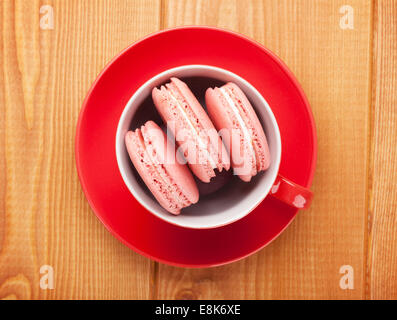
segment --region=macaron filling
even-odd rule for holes
[[[202,126],[194,111],[190,106],[183,94],[176,84],[171,81],[170,83],[166,84],[166,89],[165,89],[171,105],[175,105],[178,111],[178,114],[182,114],[182,121],[188,124],[189,132],[191,140],[199,142],[197,148],[199,156],[199,164],[203,165],[209,177],[215,177],[214,169],[218,169],[221,173],[223,169],[224,165],[222,161],[221,154],[213,145],[214,141],[211,140]],[[209,139],[208,144],[199,133],[206,135],[204,138]],[[197,163],[197,159],[193,159],[193,163]],[[204,156],[200,157],[202,152]],[[209,161],[205,161],[206,158]]]
[[[171,125],[170,129],[172,130],[177,141],[179,145],[183,155],[191,167],[192,171],[194,171],[196,166],[201,167],[205,174],[208,178],[208,180],[215,175],[213,168],[203,152],[200,150],[199,145],[194,135],[194,131],[191,130],[185,119],[183,115],[179,110],[178,106],[175,102],[171,97],[169,91],[163,85],[160,90],[163,96],[163,99],[167,100],[170,107],[168,113],[173,114],[174,119],[175,123]],[[165,120],[168,126],[170,125],[169,121]]]
[[[257,171],[265,170],[269,167],[268,148],[267,142],[263,130],[259,130],[263,132],[258,132],[255,124],[251,122],[254,121],[253,117],[257,118],[253,109],[247,109],[248,107],[244,107],[245,105],[243,100],[245,100],[247,104],[250,104],[247,98],[245,97],[243,92],[233,83],[230,83],[225,86],[230,92],[231,96],[238,107],[241,115],[244,121],[250,129],[251,137],[253,146],[255,151],[257,162]],[[260,126],[261,126],[258,119],[256,119]],[[259,138],[263,135],[263,139]]]
[[[227,102],[230,106],[232,111],[238,122],[239,126],[241,129],[243,133],[244,139],[247,143],[246,144],[250,152],[253,156],[253,162],[256,167],[256,160],[254,148],[252,139],[248,129],[244,121],[241,116],[239,111],[238,108],[234,102],[231,97],[232,95],[229,91],[229,90],[224,87],[221,87],[220,90],[223,96]]]
[[[184,206],[190,205],[192,203],[184,195],[177,185],[173,180],[162,162],[159,158],[159,153],[154,149],[153,144],[148,134],[146,134],[146,128],[142,126],[141,130],[144,141],[146,148],[146,152],[154,167],[163,181],[168,187],[170,191],[178,201],[180,203]]]
[[[168,210],[173,213],[179,213],[182,208],[190,205],[191,201],[187,199],[177,185],[168,174],[164,165],[160,163],[155,155],[154,149],[151,144],[149,138],[144,133],[144,126],[142,131],[138,129],[133,133],[138,142],[136,145],[138,149],[137,151],[140,157],[140,161],[150,173],[151,178],[151,186],[157,189],[166,200]],[[164,205],[164,201],[160,202]]]
[[[208,151],[205,143],[200,136],[198,132],[199,132],[192,123],[181,104],[178,100],[170,90],[168,90],[168,93],[171,98],[176,105],[178,109],[189,126],[194,137],[198,143],[200,148],[198,149],[201,150],[213,169],[217,168],[217,166]]]

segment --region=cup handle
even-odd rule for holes
[[[276,179],[271,189],[269,194],[292,207],[300,209],[305,209],[309,207],[313,196],[313,194],[310,190],[291,181],[284,177],[279,174]]]

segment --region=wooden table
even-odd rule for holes
[[[1,0],[0,8],[0,298],[11,299],[148,299],[153,298],[186,299],[369,299],[397,299],[397,0],[303,0],[224,1],[206,0],[189,1],[169,0],[95,0]],[[128,249],[107,232],[89,207],[79,183],[74,162],[74,137],[77,118],[84,98],[95,77],[109,60],[125,47],[147,34],[165,28],[186,24],[213,25],[239,31],[259,41],[283,59],[298,78],[312,106],[318,133],[318,162],[313,187],[315,198],[310,210],[301,212],[288,229],[273,243],[253,256],[229,265],[210,269],[192,270],[172,267],[153,262]],[[40,289],[40,267],[49,264],[54,270],[54,289]],[[340,267],[350,265],[354,273],[354,289],[342,289]],[[53,8],[53,29],[49,20],[39,21]]]

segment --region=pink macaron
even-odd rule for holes
[[[171,78],[170,82],[158,88],[154,88],[152,92],[152,97],[155,105],[162,118],[172,132],[179,147],[188,163],[191,170],[201,181],[208,183],[212,178],[216,176],[216,169],[220,172],[224,169],[229,170],[230,166],[230,158],[213,124],[204,109],[186,84],[177,78]]]
[[[151,121],[147,121],[141,128],[134,131],[128,131],[125,136],[125,143],[129,156],[140,176],[161,206],[169,212],[176,215],[180,213],[181,209],[197,202],[199,198],[199,194],[197,186],[191,173],[185,164],[181,164],[180,160],[173,144],[167,138],[165,134],[155,122]]]
[[[207,89],[205,99],[208,112],[216,128],[221,131],[226,129],[227,136],[224,141],[230,154],[232,166],[235,172],[242,180],[247,182],[259,172],[267,169],[270,164],[270,155],[267,140],[261,124],[250,102],[243,92],[236,84],[230,82],[220,88],[216,87]]]

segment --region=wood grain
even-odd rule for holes
[[[75,124],[85,95],[97,74],[112,57],[132,42],[160,27],[160,1],[49,1],[1,1],[1,41],[0,106],[1,110],[0,139],[1,188],[0,201],[0,298],[36,299],[137,298],[148,298],[150,294],[150,261],[129,250],[110,235],[92,213],[81,190],[74,164],[74,144]],[[39,26],[39,9],[42,4],[50,4],[54,9],[54,30],[41,30]],[[41,265],[52,265],[55,275],[55,290],[41,290],[39,286],[40,270]]]
[[[201,298],[254,299],[309,298],[320,299],[347,298],[352,299],[364,297],[364,280],[366,216],[366,184],[368,135],[370,58],[371,1],[349,1],[349,4],[360,14],[356,15],[354,30],[342,30],[339,26],[339,9],[345,1],[166,1],[164,19],[166,27],[184,24],[200,24],[221,26],[241,32],[258,40],[282,58],[297,76],[311,103],[317,125],[319,151],[317,168],[313,188],[316,195],[311,210],[302,213],[281,237],[257,254],[243,261],[227,266],[205,270],[186,270],[160,265],[158,276],[158,298]],[[355,290],[342,290],[339,286],[339,268],[343,265],[353,265],[355,276]]]
[[[397,6],[394,0],[297,0],[116,0],[2,0],[0,7],[0,299],[141,299],[154,298],[177,299],[384,299],[397,298],[397,159],[396,69],[397,61]],[[147,34],[163,28],[188,24],[198,24],[218,26],[238,31],[259,41],[283,59],[299,80],[312,106],[318,133],[318,164],[312,189],[316,193],[311,209],[300,213],[295,221],[275,242],[251,257],[223,267],[195,270],[170,267],[152,262],[131,251],[111,236],[93,214],[81,190],[74,163],[74,134],[79,110],[90,85],[107,62],[129,44]],[[39,289],[41,265],[52,265],[55,273],[55,290]],[[343,264],[354,267],[354,290],[341,290],[339,269]],[[41,5],[51,5],[54,9],[54,30],[42,30],[39,26]],[[339,8],[348,3],[354,10],[354,29],[341,29]]]
[[[368,261],[368,281],[369,299],[397,299],[397,182],[397,81],[396,77],[397,63],[397,1],[386,1],[377,1],[374,11],[374,48],[372,93],[373,101],[373,128],[371,134],[372,139],[371,152],[371,168],[372,176],[370,188],[371,193],[369,213],[370,235]]]

